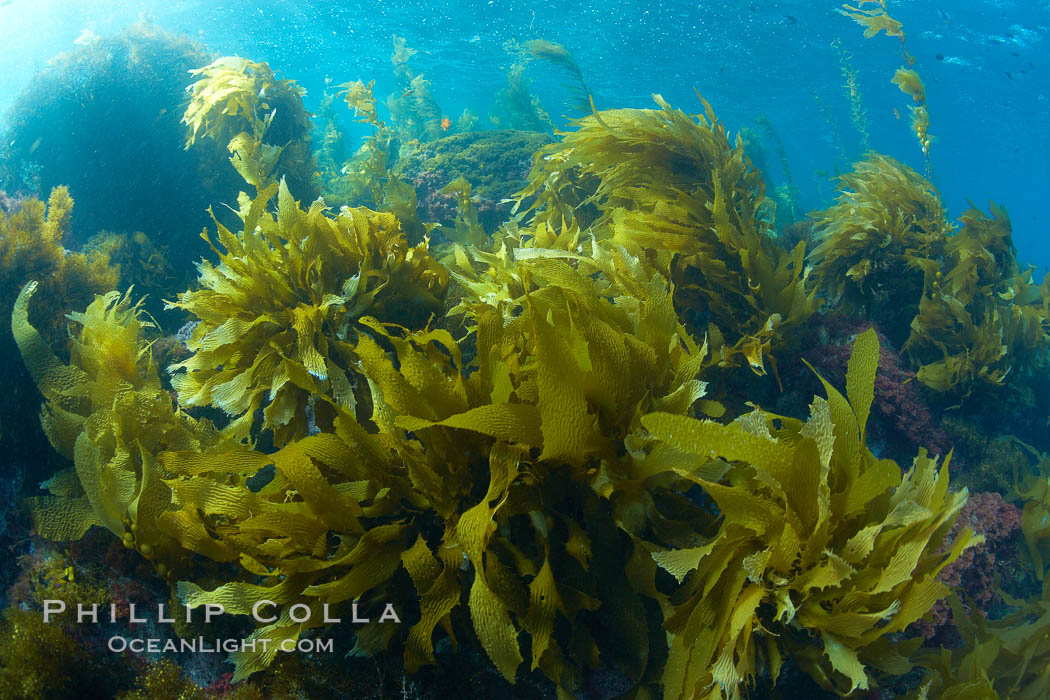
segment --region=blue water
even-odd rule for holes
[[[688,111],[700,111],[693,87],[708,98],[732,132],[753,125],[764,114],[783,141],[803,210],[824,208],[834,192],[830,178],[861,153],[841,72],[841,49],[850,53],[870,122],[870,146],[922,170],[922,156],[907,123],[908,98],[889,82],[901,61],[898,41],[881,35],[865,40],[860,27],[836,12],[836,2],[605,2],[585,4],[534,0],[461,2],[177,2],[72,2],[61,0],[2,0],[0,8],[0,115],[37,70],[88,32],[101,36],[117,33],[144,14],[161,27],[194,36],[216,54],[238,54],[265,61],[307,88],[307,108],[315,109],[326,82],[376,79],[377,96],[393,90],[389,59],[391,34],[401,35],[419,52],[412,63],[426,75],[443,110],[454,118],[466,107],[484,117],[505,79],[503,70],[512,60],[503,47],[508,39],[544,38],[564,44],[575,54],[600,108],[650,106],[653,91]],[[1050,197],[1050,2],[1000,0],[936,3],[914,0],[889,0],[889,12],[904,24],[908,48],[926,85],[931,120],[933,177],[953,217],[973,202],[984,209],[990,199],[1005,205],[1011,213],[1020,260],[1043,270],[1050,264],[1050,221],[1044,204]],[[533,88],[555,118],[567,114],[563,78],[552,66],[532,65]],[[784,176],[771,143],[766,143],[769,180],[783,183]]]

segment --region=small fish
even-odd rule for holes
[[[447,131],[451,126],[451,120],[447,117],[443,117],[440,122],[440,126],[443,131]]]
[[[902,118],[900,113],[898,109],[895,107],[893,111],[897,120],[901,120]]]

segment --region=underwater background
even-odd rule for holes
[[[609,2],[130,3],[0,0],[0,621],[0,698],[490,697],[671,698],[807,697],[1042,698],[1050,692],[1050,322],[1048,5],[1044,2]],[[99,622],[78,622],[76,606],[99,606]],[[119,640],[156,643],[150,653],[121,649]]]

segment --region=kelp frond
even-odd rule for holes
[[[924,288],[926,273],[933,270],[944,253],[946,242],[952,231],[939,195],[931,184],[911,168],[887,156],[871,153],[854,165],[853,171],[839,178],[840,193],[834,206],[812,215],[817,243],[810,256],[818,283],[825,291],[848,307],[871,310],[878,304],[905,315],[915,310]]]
[[[372,405],[368,430],[332,398],[319,397],[334,409],[333,432],[297,438],[274,454],[171,453],[161,456],[181,505],[177,518],[186,533],[200,532],[216,517],[227,524],[214,532],[215,543],[183,539],[185,547],[219,546],[241,552],[241,561],[256,573],[283,572],[260,587],[234,582],[209,590],[188,583],[180,586],[182,601],[191,606],[221,602],[229,612],[246,614],[257,600],[273,600],[283,609],[278,620],[254,633],[273,639],[295,639],[304,627],[288,619],[287,608],[300,601],[313,608],[352,599],[387,598],[397,570],[405,568],[419,604],[419,617],[405,639],[405,663],[410,672],[434,661],[434,635],[439,626],[452,634],[454,609],[466,602],[475,636],[501,673],[513,684],[523,660],[569,691],[600,651],[613,657],[651,634],[657,644],[664,633],[647,621],[640,595],[621,574],[629,562],[654,573],[654,562],[624,552],[616,521],[632,531],[645,529],[643,513],[651,499],[644,484],[653,474],[690,467],[645,454],[646,436],[639,419],[653,409],[683,416],[704,392],[698,374],[704,354],[675,319],[668,285],[612,254],[598,255],[586,271],[575,271],[565,253],[548,252],[519,260],[517,275],[526,282],[517,317],[504,314],[504,301],[479,299],[465,311],[474,330],[475,352],[470,367],[446,330],[412,330],[366,317],[352,344],[359,371],[368,383]],[[578,616],[597,607],[600,590],[614,591],[623,604],[602,614],[618,635],[604,639]],[[271,463],[278,475],[258,493],[228,483],[231,468],[246,480]],[[238,679],[267,666],[274,654],[235,653]],[[358,640],[363,654],[385,645],[395,631],[381,626]],[[629,650],[635,682],[655,676],[642,655]],[[518,640],[523,633],[531,639],[531,660]]]
[[[745,361],[756,373],[764,374],[775,342],[812,313],[815,307],[813,288],[807,282],[803,245],[789,251],[776,247],[762,177],[746,156],[739,136],[734,143],[705,101],[705,115],[688,115],[655,96],[659,110],[608,109],[577,121],[575,130],[564,134],[562,141],[539,151],[528,185],[518,196],[523,199],[535,197],[533,222],[555,228],[569,226],[624,246],[653,270],[675,282],[676,307],[692,328],[711,337],[713,359],[726,366]]]
[[[641,421],[664,447],[700,459],[724,459],[730,466],[722,480],[695,479],[715,502],[722,517],[717,533],[687,550],[656,550],[654,559],[684,584],[674,596],[675,609],[664,624],[673,638],[662,682],[668,698],[711,697],[740,698],[742,686],[753,682],[759,668],[767,667],[775,681],[785,658],[790,657],[824,687],[845,694],[871,686],[866,666],[906,661],[889,639],[925,614],[948,590],[936,575],[980,538],[966,529],[945,553],[938,550],[968,496],[948,491],[948,468],[921,452],[907,473],[891,461],[876,458],[863,442],[873,395],[879,344],[872,329],[857,337],[847,373],[845,397],[822,378],[828,399],[815,398],[805,423],[757,411],[724,425],[653,413]]]
[[[573,80],[574,104],[575,108],[585,113],[591,111],[593,102],[592,94],[584,78],[582,71],[570,51],[563,45],[541,38],[528,41],[523,45],[524,50],[531,58],[547,61],[565,70]]]
[[[45,202],[34,197],[23,200],[9,213],[0,208],[0,309],[7,317],[23,285],[32,280],[38,280],[39,290],[29,313],[49,344],[56,349],[63,350],[68,340],[64,319],[65,314],[90,302],[94,295],[112,289],[120,279],[120,268],[114,264],[107,250],[94,249],[89,252],[73,252],[66,249],[74,202],[65,186],[54,187]],[[7,323],[6,317],[0,326],[6,333]]]
[[[161,386],[144,333],[152,325],[141,316],[141,303],[132,305],[130,295],[113,292],[98,297],[84,312],[69,316],[80,327],[71,349],[71,364],[65,365],[55,357],[28,320],[26,308],[37,287],[35,282],[26,285],[14,306],[12,326],[20,352],[46,402],[41,414],[41,423],[54,448],[74,461],[74,468],[60,472],[44,484],[51,494],[30,501],[37,532],[54,540],[77,540],[92,525],[104,526],[152,562],[160,576],[169,577],[185,570],[185,553],[172,536],[164,533],[159,523],[171,503],[171,492],[161,479],[155,456],[168,449],[200,450],[220,443],[220,435],[207,421],[197,422],[176,410],[167,391]]]
[[[273,431],[278,445],[309,433],[308,409],[325,410],[313,397],[325,395],[352,411],[355,404],[354,355],[350,344],[357,319],[367,314],[417,327],[441,309],[449,275],[429,255],[426,245],[410,246],[395,215],[363,209],[345,209],[336,217],[327,216],[320,200],[304,211],[283,183],[265,188],[254,200],[242,197],[240,213],[244,230],[235,234],[216,221],[220,249],[212,247],[220,263],[200,262],[200,290],[186,292],[170,306],[190,312],[200,320],[187,344],[194,356],[170,368],[181,403],[186,406],[215,405],[235,419],[230,429],[240,439],[248,439],[255,410],[265,407],[263,427]],[[276,196],[278,209],[272,214],[266,209]],[[332,419],[328,414],[316,416],[323,426]]]
[[[837,10],[840,14],[847,16],[865,28],[863,37],[868,38],[876,36],[880,32],[885,32],[887,36],[900,38],[903,42],[905,37],[902,28],[902,24],[887,13],[884,0],[861,0],[856,7],[844,3],[841,8]],[[864,5],[878,5],[872,8],[865,8]]]
[[[314,188],[308,184],[313,164],[309,141],[310,121],[302,102],[305,91],[291,80],[278,78],[268,64],[236,56],[226,56],[190,73],[201,77],[190,87],[191,97],[182,120],[188,129],[186,148],[192,146],[199,137],[207,137],[226,145],[231,155],[231,164],[247,183],[261,190],[284,175],[293,181],[293,187],[300,196],[310,196]]]
[[[1016,262],[1009,218],[1005,210],[992,203],[990,217],[973,207],[961,216],[962,228],[947,240],[942,275],[939,269],[934,273],[920,304],[904,349],[919,367],[917,378],[934,390],[966,396],[977,387],[1000,387],[1013,372],[1021,382],[1035,370],[1045,367],[1050,359],[1050,318],[1044,296],[1046,290],[1031,282],[1032,270],[1021,270]]]

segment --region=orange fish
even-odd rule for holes
[[[451,120],[447,117],[443,117],[440,122],[440,126],[442,130],[447,131],[451,126]]]

